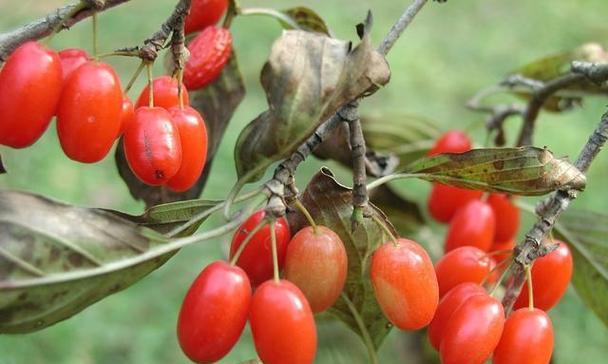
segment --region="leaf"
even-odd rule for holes
[[[368,155],[367,172],[369,176],[380,177],[401,170],[408,164],[418,159],[426,154],[440,134],[440,130],[434,122],[422,117],[411,115],[386,115],[380,117],[361,117],[362,126],[368,149]],[[348,127],[345,125],[341,125],[332,131],[328,137],[313,152],[316,157],[323,159],[333,159],[350,168],[352,163]]]
[[[111,268],[122,260],[140,255],[167,242],[166,238],[150,229],[138,226],[103,210],[74,207],[56,202],[31,194],[19,192],[0,191],[0,333],[24,333],[39,330],[70,317],[102,298],[129,286],[166,262],[174,253],[170,252],[118,269]]]
[[[573,255],[574,267],[572,282],[577,292],[587,306],[608,326],[608,269],[608,223],[608,215],[584,210],[568,209],[560,218],[555,227],[555,231],[558,237],[568,243]]]
[[[208,143],[207,160],[202,175],[194,186],[187,191],[180,193],[174,192],[165,187],[150,186],[140,181],[131,171],[124,155],[122,137],[116,149],[115,158],[117,167],[120,175],[127,185],[132,196],[137,200],[143,200],[148,207],[168,202],[193,199],[199,197],[203,190],[210,172],[214,158],[225,131],[234,112],[246,94],[244,84],[234,52],[218,78],[214,82],[202,89],[190,93],[190,100],[191,106],[199,111],[205,120],[208,136]]]
[[[388,240],[381,228],[369,217],[357,226],[356,230],[351,231],[352,197],[351,189],[339,184],[329,170],[324,168],[312,178],[301,197],[301,201],[311,214],[317,223],[329,227],[339,235],[343,242],[347,251],[348,259],[348,275],[343,293],[349,297],[361,316],[376,348],[378,348],[392,327],[381,311],[375,299],[369,276],[369,265],[371,255],[377,246]],[[330,310],[332,314],[345,323],[355,332],[361,336],[360,331],[351,312],[341,297]],[[290,226],[294,232],[307,225],[305,218],[300,214],[295,212],[288,215]],[[385,215],[371,203],[363,215],[368,216],[375,215],[392,228]]]
[[[3,164],[1,154],[0,156],[0,174],[8,173],[7,172],[7,171],[4,166]]]
[[[331,37],[332,36],[331,32],[322,17],[313,10],[307,7],[301,6],[282,10],[282,12],[290,18],[297,24],[299,25],[302,30],[324,34]],[[282,22],[283,26],[290,28],[290,26],[284,22]]]
[[[422,158],[406,167],[404,172],[432,182],[438,182],[459,187],[481,190],[491,192],[502,192],[519,195],[542,195],[558,189],[568,189],[583,190],[586,184],[586,178],[575,166],[563,159],[557,159],[549,150],[535,147],[520,147],[518,148],[496,148],[476,149],[460,154],[448,153],[435,156]]]
[[[274,162],[291,154],[307,137],[311,135],[320,123],[336,112],[339,107],[367,92],[371,92],[388,81],[390,73],[386,60],[372,47],[369,37],[366,33],[359,46],[352,50],[349,42],[334,39],[315,33],[295,30],[286,31],[274,44],[269,58],[262,71],[261,80],[267,96],[269,109],[261,114],[246,127],[239,136],[235,150],[235,159],[238,177],[242,181],[250,182],[260,179],[267,167]]]
[[[376,206],[385,214],[390,217],[396,229],[400,236],[410,236],[418,232],[421,227],[426,224],[424,217],[418,204],[403,197],[387,184],[386,184],[370,191],[369,196],[371,202]]]

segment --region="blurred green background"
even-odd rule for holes
[[[553,0],[463,1],[452,0],[445,4],[429,3],[388,56],[393,74],[390,84],[362,104],[362,113],[417,113],[436,120],[445,128],[469,128],[480,145],[484,141],[483,116],[464,109],[465,101],[479,89],[496,82],[512,69],[533,59],[591,41],[608,43],[606,20],[608,4],[605,0],[557,1]],[[225,256],[230,236],[221,239],[186,248],[161,268],[127,290],[107,298],[74,317],[40,332],[28,335],[0,336],[0,364],[77,363],[187,363],[178,347],[174,331],[177,313],[183,296],[192,280],[208,262]],[[34,147],[18,151],[0,147],[1,154],[9,173],[0,177],[0,187],[32,191],[78,205],[111,208],[133,213],[141,213],[143,205],[134,201],[117,174],[112,156],[95,165],[83,165],[68,160],[61,151],[52,127]],[[249,93],[236,113],[219,152],[204,197],[223,198],[235,176],[231,151],[240,129],[267,106],[258,79],[273,40],[282,32],[280,26],[270,18],[249,17],[236,19],[233,25],[235,47]],[[583,305],[571,289],[564,300],[551,313],[556,329],[555,363],[601,363],[608,354],[608,330]],[[354,25],[363,20],[368,9],[373,11],[375,22],[372,37],[377,44],[409,1],[387,0],[263,1],[241,0],[243,6],[286,8],[305,4],[321,13],[339,38],[356,40]],[[134,1],[100,15],[102,52],[138,44],[155,30],[171,10],[175,0]],[[558,155],[574,158],[605,110],[606,99],[589,98],[581,109],[562,114],[544,114],[539,118],[536,145],[547,146]],[[317,363],[366,363],[366,355],[362,344],[339,323],[321,321],[319,325],[320,343]],[[0,33],[46,14],[65,2],[57,0],[0,0]],[[604,210],[608,196],[603,184],[608,176],[608,152],[600,156],[589,172],[587,189],[573,205],[579,208]],[[381,363],[416,363],[410,351],[411,337],[394,329],[381,350]],[[91,23],[86,21],[54,38],[51,45],[57,49],[76,46],[91,49]],[[235,363],[256,357],[250,335],[246,332],[235,349],[221,363]],[[404,193],[423,203],[429,187],[426,182],[412,181],[399,186]],[[110,59],[125,83],[138,65],[135,59]],[[323,163],[311,159],[299,170],[299,185],[303,184]],[[510,144],[514,140],[520,121],[512,118],[508,124]],[[141,78],[129,95],[134,99],[142,85]],[[343,170],[338,174],[348,184],[348,176]],[[438,237],[444,227],[432,226]],[[529,217],[521,229],[531,226]],[[219,222],[211,219],[204,228]]]

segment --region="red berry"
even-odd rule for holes
[[[273,280],[264,283],[257,288],[253,297],[249,317],[251,329],[256,350],[261,360],[266,364],[312,364],[316,355],[317,339],[316,327],[312,311],[302,292],[293,284],[285,280],[277,282]]]
[[[60,143],[65,154],[73,160],[85,163],[93,163],[102,160],[108,153],[118,136],[121,129],[121,122],[123,95],[119,79],[115,72],[109,65],[97,62],[88,62],[75,70],[65,83],[58,108],[57,115],[57,130]]]
[[[201,115],[193,108],[187,106],[183,108],[175,107],[168,110],[171,115],[173,122],[177,128],[179,133],[182,152],[182,160],[180,169],[166,184],[172,191],[181,192],[190,189],[198,180],[203,170],[206,160],[208,140],[205,123]]]
[[[157,107],[141,107],[136,109],[134,119],[128,124],[124,134],[124,152],[129,165],[134,174],[143,182],[154,186],[163,184],[176,174],[181,165],[181,147],[179,133],[171,119],[171,115],[164,109]]]
[[[482,295],[486,294],[485,290],[478,284],[468,282],[457,285],[449,291],[442,297],[435,314],[428,328],[428,334],[431,345],[436,349],[439,350],[445,328],[451,316],[454,312],[465,300],[474,295]]]
[[[72,73],[74,71],[82,65],[88,62],[90,58],[88,54],[85,50],[77,48],[68,48],[58,52],[60,59],[62,70],[63,78],[64,82]]]
[[[248,278],[242,269],[232,266],[222,261],[217,261],[206,267],[193,282],[185,297],[181,307],[177,324],[177,332],[179,343],[184,353],[193,361],[197,363],[212,363],[218,361],[228,353],[238,340],[246,323],[252,298],[252,291]]]
[[[153,102],[155,107],[160,107],[166,109],[177,106],[179,106],[178,87],[178,80],[166,75],[165,76],[161,76],[153,80]],[[135,109],[146,106],[149,106],[149,87],[147,84],[140,94],[135,105]],[[189,105],[189,97],[187,89],[184,87],[182,90],[183,103],[185,107]]]
[[[496,265],[493,259],[487,255],[487,253],[475,247],[469,246],[464,246],[455,249],[444,255],[435,265],[435,269],[439,286],[439,294],[442,296],[455,286],[465,282],[470,282],[480,284],[490,273]]]
[[[0,144],[16,148],[23,148],[31,145],[37,141],[47,128],[55,112],[62,91],[62,73],[60,60],[57,54],[36,42],[31,41],[25,43],[19,47],[9,56],[0,72]]]
[[[206,28],[199,34],[187,45],[190,52],[190,57],[186,63],[184,70],[183,82],[188,89],[195,90],[203,87],[215,80],[220,74],[223,68],[229,59],[232,52],[232,36],[228,29],[211,26]]]
[[[438,304],[439,296],[437,278],[431,261],[427,253],[420,245],[413,241],[401,238],[397,247],[391,242],[381,245],[373,254],[370,268],[371,280],[376,299],[386,317],[396,326],[403,330],[412,330],[419,329],[429,324],[433,317]]]
[[[491,207],[485,202],[478,200],[473,200],[468,203],[458,210],[451,221],[446,237],[445,251],[448,252],[456,248],[463,246],[474,246],[484,251],[489,251],[493,242],[495,227],[495,218]]]
[[[545,256],[535,260],[532,267],[532,282],[534,298],[534,306],[544,311],[548,311],[558,303],[565,293],[572,277],[573,264],[571,252],[566,244],[562,241],[554,240],[560,245],[557,249]],[[521,292],[514,306],[516,308],[528,307],[528,299],[529,297],[527,287],[524,287]]]
[[[506,321],[500,341],[494,352],[493,359],[493,364],[518,364],[522,363],[531,364],[549,364],[552,355],[554,340],[553,327],[550,319],[544,311],[537,309],[522,308],[513,312]]]
[[[470,150],[472,145],[470,138],[464,132],[457,130],[451,130],[441,135],[441,136],[435,143],[432,149],[428,152],[428,156],[432,156],[437,154],[448,153],[462,153]]]
[[[440,355],[442,364],[480,364],[485,362],[492,354],[499,342],[505,321],[503,308],[500,302],[487,294],[473,295],[466,299],[451,315],[443,331],[440,347]]]
[[[127,95],[123,95],[123,97],[120,121],[121,119],[121,125],[120,134],[123,134],[127,127],[127,125],[131,123],[135,116],[134,105],[130,99]]]
[[[333,305],[340,295],[346,279],[348,266],[347,253],[339,236],[330,229],[324,226],[317,226],[316,234],[312,227],[308,226],[297,232],[291,240],[288,246],[285,262],[285,278],[296,285],[303,293],[307,299],[313,312],[316,313],[324,311]]]
[[[494,237],[494,242],[497,243],[507,242],[516,236],[520,222],[520,210],[513,204],[508,196],[504,194],[491,194],[488,201],[494,213],[496,220],[496,227]]]
[[[185,17],[185,34],[201,30],[209,26],[215,25],[219,21],[226,10],[228,5],[228,0],[192,0],[189,14]]]
[[[481,191],[465,189],[437,183],[434,183],[428,201],[428,207],[430,215],[436,220],[443,223],[448,223],[460,208],[470,201],[480,199],[483,193]]]
[[[501,243],[494,242],[489,252],[494,252],[501,251],[501,253],[491,255],[498,265],[503,262],[503,261],[512,257],[514,247],[515,247],[515,240],[508,240],[508,241]]]
[[[237,265],[243,268],[248,275],[253,285],[256,286],[273,277],[272,247],[271,243],[270,228],[269,224],[263,227],[253,236],[237,261]],[[235,233],[233,237],[230,249],[230,258],[232,259],[243,241],[265,216],[265,212],[261,210],[255,213],[245,221]],[[279,269],[283,267],[288,244],[291,237],[287,221],[283,218],[276,219],[275,228],[276,240]]]

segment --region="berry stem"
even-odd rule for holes
[[[399,242],[397,238],[394,234],[388,227],[385,223],[376,216],[372,214],[372,218],[375,223],[382,229],[385,234],[389,236],[393,243],[395,247],[399,247]]]
[[[137,79],[143,70],[143,69],[145,66],[145,62],[142,61],[138,66],[138,67],[132,76],[127,85],[124,91],[125,94],[127,94],[132,87],[134,83]]]
[[[231,260],[230,263],[233,267],[237,263],[239,259],[246,247],[252,239],[254,235],[268,223],[267,219],[263,219],[250,231],[249,232],[245,239],[241,244],[237,250],[235,254]]]
[[[533,310],[534,308],[533,286],[532,281],[531,266],[527,265],[525,268],[528,289],[529,303],[528,301],[529,306],[529,310]]]
[[[348,307],[362,335],[363,340],[368,352],[371,364],[378,364],[379,362],[376,351],[373,344],[371,337],[367,329],[363,320],[358,311],[352,302],[345,293],[341,293],[341,297]]]
[[[503,272],[490,292],[490,296],[495,296],[493,295],[497,292],[496,291],[504,279],[510,271],[513,264],[513,260],[505,260],[510,262],[509,267],[503,271]]]
[[[94,12],[92,16],[92,24],[93,30],[92,28],[93,40],[93,56],[96,60],[97,59],[98,53],[98,42],[97,21],[97,12]]]
[[[275,225],[276,221],[277,220],[273,219],[270,222],[270,232],[272,252],[273,266],[274,279],[277,283],[280,281],[279,272],[278,258],[277,247],[276,236]]]
[[[315,234],[318,234],[318,228],[313,218],[309,212],[306,208],[300,201],[300,200],[296,198],[294,202],[295,207],[305,216],[308,222],[312,227]]]
[[[152,63],[148,62],[146,63],[147,73],[148,82],[149,94],[149,107],[154,107],[154,97],[153,82],[152,67]]]
[[[177,73],[178,87],[178,94],[179,108],[182,109],[184,108],[183,93],[183,69],[178,69]]]
[[[486,275],[480,285],[482,285],[483,286],[492,275],[494,273],[499,269],[512,261],[508,259],[505,259],[498,264],[489,272]],[[486,255],[489,257],[490,255],[491,254]]]

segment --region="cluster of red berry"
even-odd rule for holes
[[[531,271],[532,299],[526,289],[522,290],[514,306],[516,310],[506,319],[501,303],[483,289],[482,284],[495,282],[505,263],[510,261],[519,224],[519,211],[505,195],[497,194],[484,195],[480,192],[435,183],[428,202],[430,214],[438,221],[449,223],[445,244],[445,255],[437,261],[435,267],[441,298],[437,311],[429,327],[428,334],[432,346],[439,351],[443,363],[482,363],[493,355],[493,363],[549,363],[553,349],[553,330],[551,321],[545,312],[552,308],[561,298],[566,290],[572,276],[572,257],[566,244],[560,241],[558,249],[543,257],[536,260]],[[429,154],[467,152],[471,147],[471,140],[461,131],[449,131],[439,139]]]
[[[120,136],[124,134],[124,151],[130,167],[139,180],[151,185],[165,185],[176,192],[187,190],[197,181],[204,167],[207,151],[207,134],[203,118],[196,110],[188,106],[188,96],[185,86],[180,96],[178,81],[168,76],[160,77],[143,90],[135,106],[122,91],[120,80],[112,67],[89,56],[83,49],[65,49],[58,53],[32,41],[23,44],[10,55],[0,73],[0,144],[16,148],[25,148],[35,143],[47,129],[53,116],[57,117],[57,133],[62,150],[70,159],[84,163],[94,163],[103,159]],[[218,77],[231,54],[232,40],[229,30],[214,26],[227,8],[227,0],[194,1],[192,12],[186,19],[187,31],[203,30],[187,45],[191,55],[184,68],[184,84],[192,90],[204,87]]]

